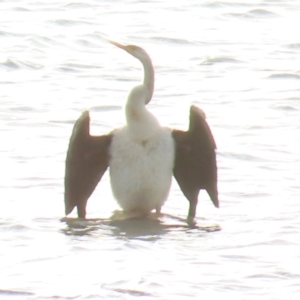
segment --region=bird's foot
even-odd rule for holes
[[[149,212],[151,213],[147,214],[146,218],[149,220],[156,221],[160,220],[158,219],[160,218],[164,215],[162,213],[155,211],[157,212]]]
[[[119,221],[133,219],[145,219],[155,221],[157,221],[160,216],[161,218],[161,214],[156,212],[155,213],[149,212],[151,213],[147,213],[135,210],[131,211],[125,211],[115,210],[113,214],[110,218],[113,221]]]
[[[196,222],[194,217],[192,216],[188,216],[186,220],[186,221],[188,225],[188,226],[193,227],[196,225]]]
[[[131,219],[137,218],[141,217],[141,214],[136,211],[125,211],[115,210],[110,218],[111,220],[115,221]]]

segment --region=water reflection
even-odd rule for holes
[[[179,218],[168,215],[169,219],[174,219],[172,223],[167,223],[161,219],[156,220],[140,218],[122,220],[98,219],[88,219],[84,220],[75,218],[63,218],[61,221],[66,223],[66,227],[62,229],[62,232],[67,235],[79,236],[94,235],[105,235],[112,235],[116,237],[135,239],[158,240],[161,236],[173,231],[178,231],[178,230],[187,232],[191,231],[210,232],[220,231],[222,229],[218,224],[198,225],[199,224],[189,225]]]

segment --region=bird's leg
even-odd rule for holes
[[[188,225],[192,226],[193,225],[196,223],[194,219],[196,215],[196,211],[198,202],[198,198],[199,192],[198,190],[193,196],[191,196],[188,198],[189,202],[189,208],[187,220]]]
[[[155,208],[155,212],[152,211],[148,212],[144,212],[146,213],[142,216],[149,220],[155,221],[159,221],[159,217],[163,216],[161,214],[161,207],[162,206],[158,205]]]
[[[77,212],[78,218],[83,219],[85,219],[86,215],[86,203],[82,203],[78,205],[77,206]]]
[[[150,220],[158,221],[156,220],[160,219],[158,218],[162,216],[161,211],[161,206],[159,205],[158,204],[155,208],[155,212],[151,212],[147,214],[147,218]]]
[[[198,200],[198,197],[200,190],[195,184],[193,185],[186,185],[180,186],[183,193],[186,198],[189,202],[189,206],[188,215],[186,219],[187,224],[190,226],[194,226],[196,222],[195,223],[194,219],[196,215],[196,212]]]
[[[159,216],[161,215],[161,206],[157,205],[155,209],[156,211],[156,215]]]

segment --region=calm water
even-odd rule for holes
[[[75,1],[10,1],[0,2],[0,126],[1,134],[0,159],[1,163],[0,264],[0,299],[135,299],[139,297],[150,299],[300,299],[300,198],[300,116],[300,2],[296,0],[234,1]],[[214,233],[167,225],[184,224],[165,216],[161,225],[142,221],[114,227],[99,221],[67,225],[59,220],[64,216],[63,193],[64,159],[73,123],[86,108],[91,111],[93,134],[103,134],[123,124],[123,107],[128,91],[139,81],[142,74],[140,63],[124,52],[105,42],[104,37],[142,46],[151,56],[156,69],[156,92],[149,107],[163,124],[182,129],[188,126],[188,107],[192,102],[204,109],[218,145],[219,184],[221,209],[215,209],[204,191],[201,195],[197,215],[198,224],[219,224],[223,230]],[[117,206],[111,194],[107,175],[88,202],[88,218],[108,218]],[[182,218],[186,216],[188,205],[175,182],[163,211]]]

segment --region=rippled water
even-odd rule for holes
[[[142,296],[146,299],[298,299],[300,295],[300,206],[299,201],[300,181],[300,103],[300,2],[295,0],[283,1],[133,1],[42,1],[24,0],[20,1],[0,1],[0,110],[1,150],[0,277],[0,299],[135,299]],[[215,232],[186,228],[183,222],[165,216],[162,224],[137,221],[114,226],[99,220],[66,224],[59,219],[63,216],[63,183],[65,154],[73,124],[84,109],[91,110],[92,134],[101,134],[123,124],[123,106],[128,90],[138,82],[142,74],[139,62],[106,42],[105,37],[142,46],[151,56],[156,69],[156,92],[149,107],[164,125],[182,128],[187,127],[189,104],[194,103],[204,109],[218,145],[219,184],[221,209],[215,209],[205,192],[201,194],[197,217],[199,225],[218,224],[223,230]],[[108,218],[117,206],[111,194],[107,175],[88,202],[88,218]],[[169,199],[163,209],[165,213],[184,218],[189,205],[174,182]]]

